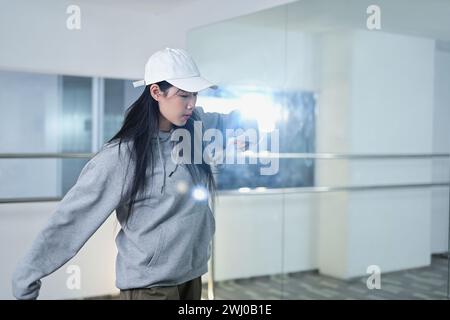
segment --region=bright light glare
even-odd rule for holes
[[[186,193],[188,189],[188,183],[187,185],[186,181],[182,180],[178,182],[176,186],[177,191],[182,194]]]
[[[262,132],[270,132],[274,130],[277,122],[278,121],[283,119],[281,106],[274,101],[270,94],[264,94],[260,92],[248,92],[239,94],[237,98],[222,98],[203,96],[199,96],[197,103],[199,105],[205,106],[205,111],[210,112],[229,113],[234,110],[239,110],[243,117],[250,120],[257,120],[259,129]],[[286,112],[283,120],[286,120]],[[270,88],[266,91],[270,93]]]
[[[196,187],[193,191],[192,195],[195,200],[200,201],[206,200],[208,195],[206,189],[203,187]]]
[[[274,130],[277,122],[281,117],[281,110],[273,101],[270,97],[256,93],[249,93],[241,96],[240,101],[241,106],[240,110],[243,117],[251,120],[253,119],[257,121],[260,132],[270,132]]]

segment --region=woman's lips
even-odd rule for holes
[[[188,120],[189,119],[191,115],[184,115],[183,118],[184,120]]]

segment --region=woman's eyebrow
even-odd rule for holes
[[[184,94],[191,94],[195,96],[196,94],[197,96],[197,92],[189,92],[179,89],[180,90],[176,93],[180,92]]]

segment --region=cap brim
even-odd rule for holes
[[[218,86],[207,80],[201,77],[192,77],[188,78],[180,79],[165,80],[174,86],[185,91],[190,92],[198,92],[205,89],[209,88],[213,89],[217,89]]]
[[[145,80],[137,80],[139,81],[134,81],[133,83],[133,87],[136,88],[136,87],[145,86],[146,84],[145,85]]]

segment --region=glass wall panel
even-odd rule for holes
[[[63,76],[10,71],[0,71],[0,112],[2,116],[0,120],[0,153],[57,153],[90,152],[92,131],[91,79],[83,77]],[[52,196],[57,197],[66,192],[75,181],[86,161],[85,159],[14,159],[0,159],[0,171],[3,184],[0,191],[0,198]],[[23,181],[30,181],[24,185]]]
[[[64,153],[75,152],[85,152],[89,153],[92,149],[92,132],[93,128],[92,109],[92,78],[68,76],[61,76],[62,85],[61,110],[61,120],[60,131],[58,135],[62,138],[60,151]],[[61,162],[62,194],[65,194],[73,185],[87,161],[86,159],[61,159],[63,160],[56,160]]]
[[[271,11],[267,11],[197,29],[188,34],[188,49],[198,63],[202,74],[207,78],[220,84],[220,90],[201,92],[197,101],[197,106],[203,106],[206,112],[221,112],[227,114],[234,110],[239,110],[243,119],[257,121],[257,127],[259,146],[265,146],[253,152],[277,153],[280,149],[278,136],[272,133],[282,119],[282,114],[289,115],[285,100],[295,101],[302,99],[301,94],[285,91],[283,86],[285,79],[285,42],[286,38],[284,25],[285,11],[282,7]],[[247,165],[228,162],[218,168],[219,201],[216,212],[216,229],[214,257],[215,294],[217,299],[256,299],[259,291],[265,292],[264,299],[280,299],[283,293],[281,277],[283,268],[283,194],[278,189],[291,182],[284,163],[280,165],[278,159],[274,162],[270,157],[253,159],[258,162],[250,165],[250,158],[246,157]],[[305,166],[295,173],[305,178],[304,183],[312,183],[312,177]],[[315,124],[309,122],[306,129],[299,129],[296,125],[292,130],[311,130]],[[304,148],[313,147],[312,140],[306,137]],[[313,103],[305,103],[303,109],[314,108]],[[272,187],[276,192],[271,194],[266,191]]]
[[[131,80],[113,79],[104,79],[104,119],[103,126],[104,130],[103,135],[103,141],[104,143],[111,139],[118,131],[123,123],[125,111],[139,97],[142,92],[143,88],[134,88]]]
[[[93,78],[62,75],[52,75],[0,70],[0,142],[0,154],[16,154],[14,158],[0,158],[0,199],[52,197],[62,197],[74,184],[81,170],[92,155],[94,138],[101,137],[101,145],[111,138],[118,130],[123,122],[125,111],[138,97],[142,92],[142,88],[134,89],[130,80],[114,79],[99,79],[101,86],[93,86]],[[57,154],[57,157],[21,158],[21,155],[31,154]],[[71,158],[58,157],[69,153],[82,154]],[[94,95],[103,95],[99,102],[95,103]],[[103,128],[103,134],[93,132],[96,128]],[[93,118],[95,107],[100,116]]]

